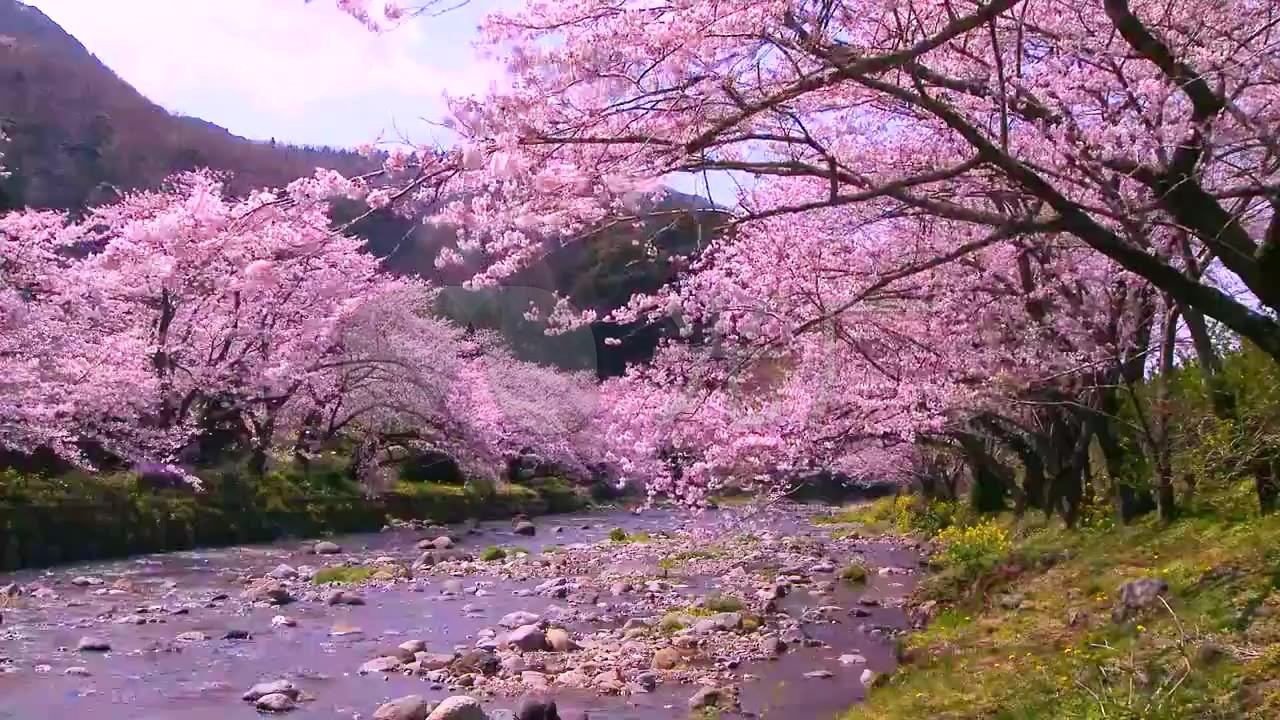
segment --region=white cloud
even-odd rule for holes
[[[470,46],[484,3],[469,6],[443,17],[410,23],[384,34],[373,34],[335,9],[332,0],[115,0],[27,0],[45,12],[143,94],[173,110],[199,116],[241,132],[315,142],[350,143],[388,127],[393,116],[399,123],[441,114],[443,93],[462,94],[481,91],[501,76],[495,65],[479,62]],[[335,124],[352,129],[340,138],[317,138],[315,134],[332,134]],[[343,117],[314,118],[317,113],[340,113]]]

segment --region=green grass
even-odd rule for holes
[[[505,559],[507,557],[507,553],[503,548],[496,546],[490,546],[483,551],[479,556],[479,560],[486,562],[491,562]]]
[[[908,663],[864,703],[848,710],[844,720],[905,720],[909,718],[1069,718],[1137,720],[1272,718],[1280,716],[1280,517],[1194,511],[1168,528],[1147,519],[1132,526],[1069,531],[1038,519],[1000,521],[1012,538],[1009,553],[994,567],[974,577],[952,566],[925,579],[918,597],[938,601],[942,609],[928,629],[909,637],[904,647]],[[1126,624],[1112,622],[1111,611],[1123,582],[1146,577],[1161,577],[1169,583],[1168,608],[1158,604]],[[1003,608],[996,598],[1010,593],[1023,597],[1017,609]],[[1209,647],[1221,649],[1220,658],[1208,661]]]
[[[313,584],[320,585],[339,583],[356,584],[366,581],[376,572],[376,568],[364,566],[347,567],[343,566],[326,568],[317,572],[313,578]]]
[[[628,534],[621,528],[613,528],[608,535],[610,542],[618,544],[642,544],[651,542],[653,538],[649,532],[644,531]]]

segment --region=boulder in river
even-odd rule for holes
[[[337,554],[341,552],[341,547],[335,543],[330,541],[319,541],[313,547],[313,551],[317,554]]]
[[[425,720],[435,707],[434,703],[429,702],[420,695],[408,695],[387,702],[378,707],[373,716],[374,720]]]
[[[517,628],[526,625],[531,625],[539,623],[541,619],[540,615],[525,611],[516,611],[504,615],[498,623],[502,626],[511,629]]]
[[[366,662],[362,664],[358,671],[360,675],[384,672],[395,672],[400,670],[402,665],[400,658],[393,656],[382,656]]]
[[[523,697],[516,713],[515,720],[560,720],[557,707],[555,701],[540,695]]]
[[[704,687],[688,699],[688,709],[693,712],[701,712],[718,710],[732,710],[736,705],[734,693],[727,689],[716,687]]]
[[[427,720],[488,720],[479,702],[470,696],[451,696],[442,702],[427,716]]]
[[[524,521],[519,523],[517,523],[513,528],[513,530],[517,535],[532,536],[536,535],[536,527],[530,522]]]
[[[277,713],[286,712],[294,709],[296,705],[295,700],[287,695],[279,693],[274,693],[263,696],[255,701],[255,707],[261,711]]]
[[[343,605],[356,606],[365,604],[365,600],[358,594],[344,590],[334,590],[325,595],[325,603],[330,606]]]
[[[108,652],[112,649],[109,642],[101,638],[90,636],[85,636],[80,639],[77,645],[78,652]]]
[[[288,680],[281,679],[275,681],[260,683],[253,686],[241,696],[243,700],[249,702],[254,702],[264,696],[274,694],[282,694],[297,700],[300,691]]]
[[[446,550],[452,548],[453,544],[453,540],[446,535],[441,535],[432,541],[432,547],[439,550]]]
[[[494,653],[483,650],[472,650],[464,653],[452,661],[449,667],[454,674],[479,673],[487,676],[497,674],[501,668],[500,660]]]

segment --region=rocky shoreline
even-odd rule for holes
[[[185,615],[214,612],[235,617],[271,614],[270,625],[216,636],[200,630],[177,632],[148,651],[165,652],[233,641],[268,642],[271,634],[294,632],[302,624],[314,626],[320,613],[330,642],[361,639],[360,653],[347,653],[344,673],[356,678],[411,679],[423,690],[364,708],[381,720],[500,717],[547,718],[554,698],[590,695],[622,703],[652,693],[678,697],[691,710],[744,711],[743,695],[784,658],[803,652],[832,659],[802,671],[804,682],[826,683],[837,677],[870,686],[885,668],[871,669],[866,653],[893,658],[895,638],[906,626],[902,605],[921,563],[908,541],[850,536],[834,540],[808,526],[801,514],[794,533],[757,529],[675,527],[666,531],[611,531],[606,538],[559,543],[586,532],[603,533],[604,523],[584,523],[588,528],[544,525],[536,528],[524,517],[513,521],[510,531],[416,525],[395,531],[420,538],[409,547],[346,551],[341,542],[321,541],[293,551],[298,564],[283,562],[232,577],[225,591],[182,602],[128,607],[141,588],[126,580],[79,575],[60,582],[34,582],[0,588],[21,607],[118,600],[84,626],[142,626],[169,623]],[[442,645],[430,637],[368,637],[356,615],[365,605],[401,596],[412,605],[475,628],[464,641]],[[242,697],[261,712],[287,712],[324,704],[324,694],[295,677],[261,677]],[[33,671],[84,678],[94,673],[81,658],[111,655],[116,642],[88,633],[75,647],[54,651],[64,668],[48,662]],[[536,551],[512,544],[481,546],[495,537],[540,544]],[[831,635],[856,638],[865,651],[832,645]],[[164,598],[182,598],[179,588],[159,586]],[[12,659],[0,667],[18,674],[24,669]],[[521,700],[516,710],[484,707]],[[873,561],[886,555],[901,558],[899,565]],[[316,584],[329,576],[341,582]]]

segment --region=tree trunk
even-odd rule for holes
[[[1154,403],[1155,429],[1153,440],[1155,446],[1153,454],[1156,466],[1156,499],[1159,521],[1170,524],[1176,517],[1177,513],[1173,484],[1173,475],[1171,451],[1171,414],[1169,384],[1174,368],[1174,347],[1179,313],[1173,308],[1168,314],[1162,329],[1159,371],[1156,380],[1156,398]]]
[[[1252,470],[1261,513],[1265,515],[1273,513],[1280,508],[1280,467],[1280,461],[1263,458],[1252,462]]]

